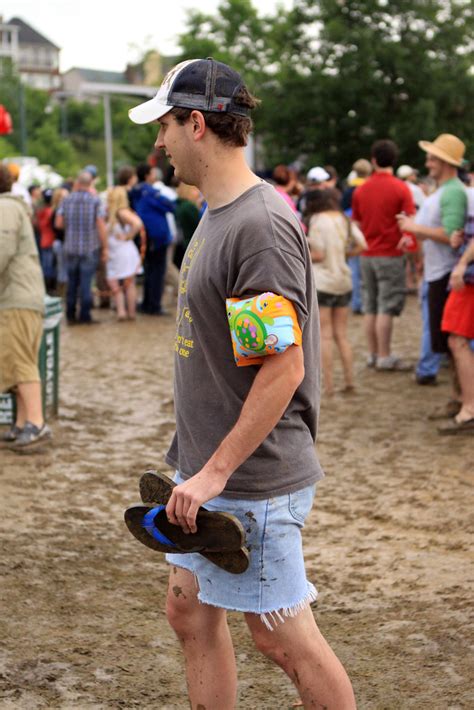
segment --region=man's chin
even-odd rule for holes
[[[174,171],[174,176],[179,180],[182,182],[186,183],[186,179],[185,178],[178,167],[173,165]]]

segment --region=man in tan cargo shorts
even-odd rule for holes
[[[44,421],[42,409],[40,377],[38,367],[38,355],[41,341],[44,304],[44,286],[37,248],[31,223],[26,206],[21,199],[11,194],[11,176],[6,166],[0,164],[0,380],[0,392],[15,391],[17,406],[16,421],[9,430],[0,434],[0,443],[18,452],[28,452],[51,440],[51,431]]]

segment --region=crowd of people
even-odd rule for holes
[[[391,140],[375,141],[369,158],[357,158],[347,179],[342,181],[333,165],[311,167],[304,178],[294,167],[280,164],[264,176],[290,207],[307,238],[317,287],[321,332],[321,360],[325,398],[334,396],[334,345],[342,363],[345,394],[355,391],[352,349],[348,335],[348,314],[363,315],[367,346],[367,366],[377,372],[412,371],[414,366],[391,351],[393,318],[401,315],[407,295],[419,292],[422,321],[419,358],[415,368],[415,382],[420,385],[435,385],[440,367],[451,363],[453,388],[450,400],[428,416],[433,419],[447,419],[449,423],[439,426],[440,433],[474,431],[474,333],[473,280],[469,258],[474,208],[474,191],[464,157],[464,145],[457,137],[444,134],[431,143],[419,143],[426,155],[427,176],[408,165],[397,166],[398,148]],[[64,297],[67,324],[93,324],[93,305],[115,310],[118,321],[135,320],[137,311],[152,316],[169,315],[162,305],[165,283],[177,294],[183,257],[207,205],[198,189],[177,179],[171,170],[165,185],[160,171],[147,161],[134,167],[125,165],[118,170],[115,186],[99,194],[97,168],[91,164],[55,190],[21,186],[17,164],[7,166],[12,185],[9,192],[25,203],[33,229],[47,294]],[[141,300],[138,304],[137,276],[141,281]]]
[[[73,179],[68,179],[57,190],[43,189],[35,185],[26,190],[18,182],[12,193],[22,197],[29,207],[47,293],[65,297],[67,324],[94,324],[91,314],[95,294],[100,305],[108,308],[111,298],[119,321],[135,318],[137,306],[136,275],[143,276],[143,297],[138,309],[143,313],[158,316],[166,314],[162,307],[162,299],[166,276],[177,289],[178,271],[186,248],[199,221],[202,204],[199,191],[176,180],[167,185],[163,183],[157,169],[146,162],[135,167],[123,166],[118,170],[115,187],[101,193],[97,191],[98,174],[95,165],[88,165]],[[15,164],[9,164],[13,179],[18,179],[19,169]]]
[[[326,397],[333,395],[333,342],[337,347],[342,364],[346,392],[353,392],[352,351],[347,335],[348,310],[363,317],[367,346],[367,366],[377,372],[414,371],[417,385],[435,385],[440,367],[444,364],[451,369],[453,386],[450,400],[428,415],[431,420],[446,419],[438,428],[440,434],[474,432],[474,281],[470,259],[473,230],[474,181],[464,158],[465,146],[458,137],[443,133],[434,142],[420,141],[420,148],[426,155],[427,176],[422,176],[410,165],[397,166],[398,148],[392,140],[378,140],[373,144],[370,157],[356,160],[346,182],[341,184],[334,166],[315,166],[308,171],[305,186],[301,183],[295,170],[283,165],[276,166],[273,176],[277,189],[296,211],[307,234],[315,277],[320,314],[323,382]],[[393,318],[402,315],[407,295],[419,292],[422,318],[419,359],[415,367],[392,352]]]
[[[159,122],[155,148],[165,150],[175,174],[165,185],[151,163],[119,169],[116,186],[98,195],[96,167],[89,165],[54,193],[18,186],[18,168],[0,165],[0,332],[2,342],[0,389],[17,392],[17,420],[1,439],[15,451],[26,451],[52,437],[42,415],[37,361],[45,289],[64,296],[68,326],[91,325],[95,283],[97,301],[112,299],[118,320],[134,320],[137,304],[136,276],[142,272],[142,297],[137,309],[147,316],[165,317],[161,297],[168,276],[177,294],[177,342],[187,344],[175,352],[175,398],[176,432],[165,460],[176,472],[174,485],[160,507],[171,526],[163,539],[155,507],[141,509],[137,538],[166,553],[171,566],[167,616],[182,645],[192,707],[235,707],[237,683],[234,652],[226,620],[227,609],[242,610],[257,648],[281,667],[295,684],[304,705],[355,709],[354,693],[346,672],[317,627],[310,605],[318,595],[305,570],[300,533],[323,474],[315,445],[320,399],[320,362],[325,397],[334,396],[333,343],[341,356],[346,393],[354,392],[353,356],[347,329],[349,310],[362,315],[367,345],[367,367],[377,373],[407,372],[412,367],[392,351],[393,319],[402,314],[407,294],[419,280],[423,299],[421,355],[415,374],[418,385],[433,384],[443,356],[453,365],[453,396],[434,416],[448,418],[440,433],[474,432],[474,290],[473,189],[461,181],[465,147],[460,139],[448,133],[418,144],[426,156],[427,178],[419,181],[410,166],[397,167],[398,149],[393,140],[376,140],[368,157],[356,160],[346,183],[341,185],[334,166],[311,166],[304,180],[292,166],[279,165],[264,179],[249,168],[243,150],[252,127],[251,112],[258,104],[234,69],[212,59],[184,61],[170,72],[154,98],[130,110],[134,123]],[[209,518],[223,511],[245,535],[238,550],[199,544],[198,510],[206,503]],[[240,574],[229,574],[224,563],[235,553],[246,559]],[[197,537],[195,547],[184,546],[174,539],[173,526]]]
[[[117,185],[101,195],[96,188],[98,177],[96,166],[88,165],[73,179],[67,180],[55,190],[34,185],[26,189],[20,181],[20,168],[16,163],[0,164],[0,219],[2,226],[0,242],[0,340],[2,344],[0,356],[0,391],[15,393],[16,419],[12,426],[1,434],[1,444],[21,453],[33,451],[49,442],[52,437],[51,429],[44,420],[38,362],[46,294],[63,297],[68,325],[93,325],[92,310],[95,304],[109,307],[111,298],[119,321],[135,319],[137,307],[136,276],[143,274],[143,297],[139,307],[143,314],[160,316],[166,314],[161,306],[166,272],[170,273],[172,285],[177,292],[179,265],[200,218],[200,194],[195,188],[175,182],[173,187],[166,187],[158,178],[157,170],[147,164],[120,168],[117,177]]]

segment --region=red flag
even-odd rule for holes
[[[11,134],[13,131],[13,125],[11,117],[9,113],[4,106],[0,104],[0,135]]]

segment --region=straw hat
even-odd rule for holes
[[[426,141],[419,141],[418,145],[423,150],[437,157],[451,165],[458,167],[462,165],[465,149],[465,144],[458,138],[451,134],[440,134],[433,143]]]

